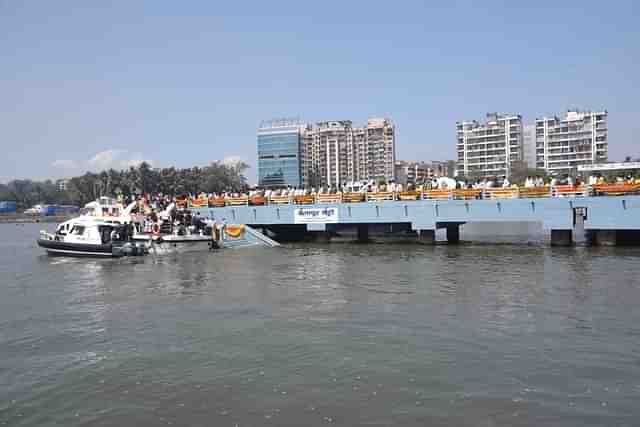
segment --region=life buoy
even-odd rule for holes
[[[160,227],[158,223],[154,223],[152,226],[152,233],[155,235],[159,235],[160,233]]]

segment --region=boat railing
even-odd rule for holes
[[[46,232],[45,230],[41,230],[40,233],[40,238],[44,240],[54,240],[54,236],[50,233]]]

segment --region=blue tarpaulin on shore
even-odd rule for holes
[[[17,203],[14,201],[0,201],[0,214],[6,214],[15,213],[17,210]]]

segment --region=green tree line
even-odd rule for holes
[[[81,176],[74,177],[69,180],[66,191],[59,191],[54,181],[13,180],[7,184],[0,184],[0,200],[16,201],[21,210],[39,203],[50,204],[71,204],[81,206],[102,196],[114,197],[119,194],[127,196],[154,193],[173,195],[220,192],[227,191],[244,191],[247,187],[245,173],[249,166],[245,163],[227,164],[215,162],[205,167],[153,169],[148,163],[144,162],[138,166],[123,170],[110,169],[97,173],[88,172]]]

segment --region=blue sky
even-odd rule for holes
[[[70,1],[0,1],[0,181],[28,177],[39,178],[67,176],[111,166],[119,167],[144,159],[158,166],[202,166],[213,160],[240,157],[254,167],[248,176],[255,179],[257,125],[264,119],[296,116],[306,121],[350,119],[359,124],[374,116],[389,116],[397,125],[397,158],[409,160],[439,160],[455,158],[455,120],[483,118],[487,111],[518,112],[530,123],[538,116],[573,108],[609,110],[610,159],[616,160],[628,155],[640,157],[640,26],[640,7],[633,1],[508,2],[490,1],[403,2],[351,1],[296,2],[126,1],[100,2]]]

